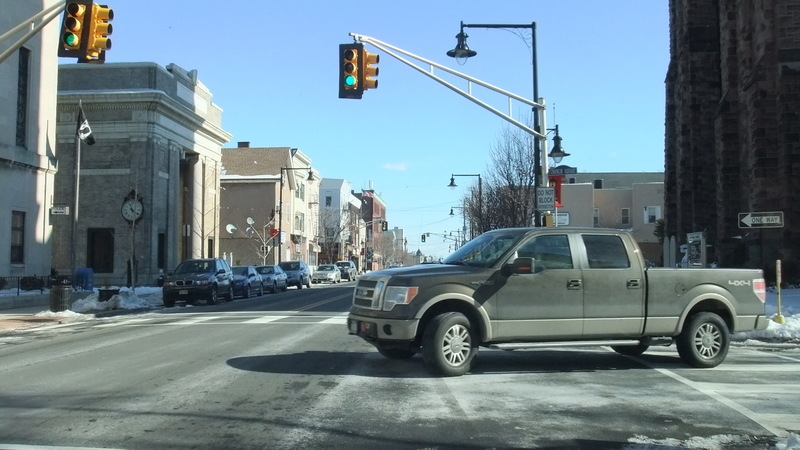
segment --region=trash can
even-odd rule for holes
[[[75,287],[85,291],[91,291],[94,289],[93,284],[93,268],[80,268],[76,270],[75,279]]]
[[[72,288],[68,283],[67,285],[61,284],[53,284],[50,289],[50,310],[53,312],[59,312],[68,310],[71,306],[71,298]]]

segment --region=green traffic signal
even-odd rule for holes
[[[339,47],[338,89],[340,98],[361,99],[364,90],[362,70],[363,65],[362,58],[364,52],[362,43],[353,43],[351,44],[340,44]]]
[[[349,75],[345,77],[344,81],[347,86],[354,86],[356,83],[356,79],[354,76],[350,75]]]

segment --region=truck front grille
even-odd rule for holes
[[[380,309],[380,301],[381,295],[385,282],[381,280],[369,280],[361,278],[359,281],[354,291],[353,300],[353,305],[366,308],[376,309]]]

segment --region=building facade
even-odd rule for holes
[[[187,71],[172,63],[165,68],[153,63],[107,63],[103,64],[72,64],[59,66],[57,152],[60,170],[55,180],[54,206],[71,207],[70,215],[53,217],[54,234],[53,263],[59,272],[69,273],[81,268],[92,269],[95,286],[110,285],[151,284],[186,258],[217,257],[219,242],[219,180],[221,169],[221,146],[232,137],[221,126],[222,111],[212,100],[212,94],[198,79],[197,71]],[[136,196],[144,205],[140,221],[129,222],[121,214],[122,202]],[[82,143],[75,137],[80,105],[90,125],[95,145]]]
[[[219,226],[222,231],[220,249],[222,255],[234,265],[276,264],[281,261],[292,260],[302,260],[315,267],[320,249],[317,236],[319,201],[319,174],[313,170],[310,158],[297,148],[283,147],[250,147],[250,142],[239,142],[237,148],[226,148],[222,150],[223,173],[221,177],[221,210]]]
[[[709,261],[717,261],[722,267],[752,267],[764,269],[768,277],[774,279],[774,261],[781,258],[785,274],[794,279],[800,278],[800,200],[800,94],[800,0],[738,0],[727,2],[707,0],[670,0],[670,63],[666,79],[665,222],[667,235],[676,235],[679,242],[685,242],[687,233],[705,232],[710,254]],[[740,213],[777,212],[783,215],[783,226],[774,228],[751,227],[739,220]]]
[[[352,260],[360,270],[361,251],[364,247],[364,236],[360,233],[364,230],[361,209],[361,200],[354,195],[351,184],[343,179],[323,178],[320,184],[319,230],[321,251],[320,256],[320,262],[335,262],[341,260]]]
[[[51,262],[52,209],[55,192],[54,177],[59,165],[56,154],[56,104],[58,69],[57,46],[60,23],[55,19],[24,43],[6,59],[0,63],[0,191],[0,277],[17,277],[49,274],[53,266]],[[0,28],[4,33],[23,23],[50,5],[51,1],[32,0],[20,2],[7,2],[0,17]],[[0,50],[5,51],[13,41],[21,40],[29,28],[9,37]]]

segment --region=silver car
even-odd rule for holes
[[[341,278],[341,274],[339,268],[335,265],[331,264],[319,265],[316,270],[312,276],[312,283],[340,283],[342,279]]]

